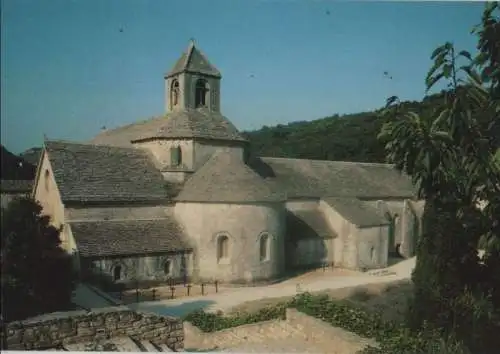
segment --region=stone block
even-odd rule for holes
[[[169,331],[170,329],[170,327],[168,323],[159,322],[161,323],[156,323],[154,326],[154,328],[162,328],[166,331]]]
[[[90,321],[91,326],[95,327],[99,327],[104,325],[105,322],[103,317],[102,316],[98,316],[94,318]]]
[[[19,336],[11,336],[7,337],[6,342],[9,348],[18,344],[20,345],[22,342],[22,338],[19,334]]]
[[[88,321],[80,321],[77,323],[77,327],[78,329],[82,328],[85,328],[90,327],[90,322]]]
[[[8,344],[8,349],[11,351],[23,351],[27,349],[25,345],[25,343],[11,343],[13,344]]]
[[[95,328],[89,327],[81,327],[83,328],[78,328],[77,332],[77,336],[82,336],[95,335],[96,331]]]

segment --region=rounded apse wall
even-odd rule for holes
[[[202,280],[217,280],[221,282],[250,283],[257,281],[273,279],[280,276],[284,270],[284,256],[285,214],[284,203],[263,203],[241,204],[178,202],[175,207],[176,218],[181,222],[187,235],[195,247],[195,252],[193,262],[193,275]]]

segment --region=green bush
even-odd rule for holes
[[[187,315],[183,320],[190,322],[195,326],[205,332],[212,332],[247,324],[249,324],[276,319],[285,319],[286,309],[289,304],[285,303],[279,305],[265,308],[253,313],[242,313],[229,316],[225,316],[221,313],[207,313],[202,310],[195,311]]]
[[[452,338],[442,339],[439,333],[428,330],[415,333],[406,328],[391,322],[384,322],[378,315],[369,313],[357,308],[346,302],[331,299],[326,295],[313,295],[306,293],[296,296],[292,301],[272,307],[265,308],[255,313],[242,313],[224,317],[221,313],[206,313],[200,310],[187,315],[184,319],[205,332],[212,332],[228,328],[275,319],[285,319],[286,308],[290,307],[316,318],[320,319],[332,325],[355,333],[361,336],[374,339],[380,344],[380,348],[369,347],[364,350],[362,354],[439,353],[449,353],[464,354],[469,353],[460,342]]]

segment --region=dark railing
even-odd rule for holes
[[[173,299],[181,297],[201,295],[203,296],[212,293],[219,293],[219,283],[217,280],[212,282],[204,282],[195,284],[189,283],[180,283],[170,280],[163,286],[159,286],[150,288],[141,288],[137,283],[135,289],[123,289],[118,291],[112,292],[112,295],[119,299],[121,302],[127,303],[162,300]]]

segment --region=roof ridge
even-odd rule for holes
[[[92,147],[125,150],[133,151],[137,151],[143,154],[144,150],[138,149],[132,146],[128,147],[129,146],[119,146],[100,144],[90,142],[77,142],[60,139],[56,140],[56,139],[48,139],[44,141],[44,146],[48,143],[63,144],[76,146],[75,145],[81,146]]]
[[[167,118],[165,114],[162,114],[157,116],[153,116],[149,118],[140,120],[113,128],[111,129],[107,129],[100,132],[97,136],[102,135],[108,133],[115,132],[119,131],[123,129],[129,128],[132,126],[136,126],[142,124],[144,124],[156,119]]]
[[[277,157],[265,156],[261,156],[259,157],[264,159],[283,160],[289,160],[287,161],[294,160],[300,161],[321,162],[325,162],[340,163],[348,165],[364,165],[371,166],[369,165],[378,166],[394,166],[394,164],[386,163],[364,162],[349,161],[337,160],[323,160],[313,159],[295,158]]]
[[[72,220],[68,221],[69,224],[76,223],[96,223],[100,222],[107,223],[117,222],[122,223],[127,222],[148,221],[158,221],[165,220],[172,221],[171,218],[165,217],[159,217],[157,218],[137,218],[129,219],[131,218],[124,219],[120,219],[100,220]]]
[[[190,40],[190,42],[187,53],[187,58],[186,56],[185,62],[183,66],[183,70],[187,70],[188,67],[192,57],[193,52],[195,48],[195,45],[193,40]]]

